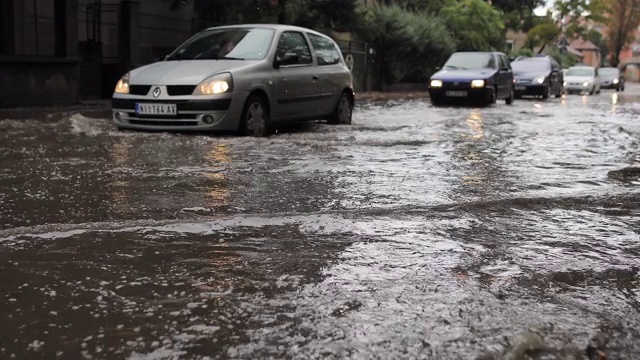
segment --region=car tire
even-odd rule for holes
[[[542,98],[544,99],[548,99],[550,97],[551,89],[550,85],[546,85],[543,91]]]
[[[506,104],[508,105],[512,105],[515,98],[515,92],[513,88],[513,86],[510,91],[510,93],[509,97],[505,99]]]
[[[433,107],[439,107],[443,106],[444,102],[442,99],[431,97],[430,101]]]
[[[564,92],[563,86],[561,86],[560,85],[559,90],[555,95],[555,98],[559,98],[562,97],[562,96]]]
[[[493,88],[491,92],[487,97],[487,98],[485,101],[485,106],[491,106],[496,103],[497,99],[497,89],[495,88]]]
[[[328,123],[336,125],[350,125],[352,122],[352,111],[353,107],[349,95],[345,92],[343,92],[340,97],[334,111],[329,118]]]
[[[589,95],[593,95],[595,91],[595,87],[596,86],[592,87],[590,91],[589,90]]]
[[[270,135],[270,128],[269,113],[266,102],[262,96],[255,94],[250,95],[245,104],[240,124],[240,133],[243,135],[248,135],[256,137],[265,137]]]

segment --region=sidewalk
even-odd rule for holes
[[[35,119],[56,121],[63,117],[67,116],[71,113],[79,113],[87,117],[102,118],[111,118],[111,103],[110,99],[101,99],[99,100],[90,100],[82,101],[78,104],[69,106],[26,107],[20,108],[14,108],[0,109],[0,120],[9,119],[19,120],[30,119]],[[428,92],[364,92],[355,94],[356,103],[392,100],[421,99],[428,99]]]

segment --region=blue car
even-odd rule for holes
[[[487,106],[493,104],[500,99],[504,99],[507,104],[512,104],[514,97],[514,78],[508,57],[504,53],[496,52],[458,52],[451,55],[443,67],[430,78],[428,89],[431,101],[434,106],[438,106],[449,103],[472,103]]]

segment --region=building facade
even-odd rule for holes
[[[74,103],[83,98],[109,97],[116,82],[127,70],[159,59],[183,42],[193,33],[193,0],[0,0],[0,107]]]

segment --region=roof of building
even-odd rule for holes
[[[593,50],[600,51],[599,47],[594,44],[588,40],[586,41],[582,39],[578,39],[576,40],[575,40],[570,43],[570,47],[571,47],[577,50]]]

